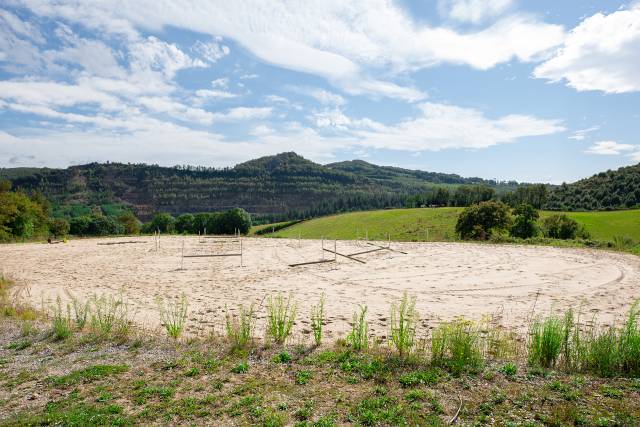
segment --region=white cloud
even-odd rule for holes
[[[204,43],[198,40],[193,47],[193,51],[197,53],[200,57],[211,64],[215,63],[231,52],[228,46],[220,44],[221,38],[217,37],[214,42]]]
[[[585,151],[586,153],[600,155],[619,155],[628,152],[638,150],[639,147],[634,145],[629,144],[625,144],[619,143],[615,141],[597,141],[590,147]]]
[[[607,15],[599,13],[587,18],[571,31],[560,49],[547,61],[537,67],[534,71],[534,77],[548,79],[553,82],[566,81],[567,85],[579,91],[597,90],[607,93],[620,93],[640,91],[640,20],[640,3],[636,3],[626,9],[620,10]]]
[[[489,18],[492,18],[505,12],[512,4],[513,0],[439,0],[439,7],[441,14],[458,21],[463,22],[469,22],[474,24],[478,24]]]
[[[151,36],[133,43],[128,46],[132,72],[147,72],[152,71],[161,73],[168,78],[173,78],[176,72],[182,69],[207,66],[204,62],[198,59],[193,59],[186,54],[174,44],[164,42],[155,37]]]
[[[600,129],[600,126],[594,126],[592,127],[575,131],[572,135],[567,138],[575,140],[579,141],[583,141],[589,133],[595,132],[596,131]]]
[[[127,33],[132,27],[155,31],[170,26],[232,39],[263,61],[283,67],[325,77],[333,84],[353,94],[371,94],[415,101],[425,98],[419,90],[383,80],[368,72],[386,70],[386,76],[444,63],[463,64],[479,69],[487,69],[511,60],[530,61],[562,42],[564,31],[561,26],[546,24],[532,17],[516,15],[506,17],[479,31],[461,33],[447,27],[435,27],[413,21],[397,3],[386,0],[299,2],[244,0],[230,2],[221,0],[197,3],[171,0],[140,0],[133,2],[106,0],[87,3],[74,0],[60,0],[54,7],[40,0],[24,0],[24,4],[38,14],[60,17],[89,26]]]
[[[382,148],[413,151],[438,151],[448,149],[479,149],[501,144],[513,142],[521,138],[554,134],[566,130],[559,120],[547,120],[525,115],[509,115],[493,119],[487,117],[478,110],[443,104],[424,103],[419,106],[422,114],[391,126],[376,125],[374,130],[362,130],[354,132],[361,140],[362,145],[378,148]]]
[[[223,113],[212,113],[212,116],[215,121],[224,122],[242,121],[247,120],[264,119],[272,115],[272,107],[235,107]]]

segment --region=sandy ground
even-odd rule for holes
[[[151,327],[159,325],[156,297],[161,296],[175,297],[185,292],[189,302],[189,331],[193,333],[222,328],[225,309],[235,310],[238,304],[256,303],[259,318],[256,334],[261,334],[266,311],[264,297],[279,291],[293,293],[298,305],[297,333],[303,336],[309,333],[309,311],[324,291],[326,296],[327,330],[329,336],[341,335],[349,329],[352,316],[359,304],[367,304],[371,331],[380,337],[387,336],[390,306],[405,291],[416,296],[423,331],[458,315],[477,320],[489,314],[506,326],[524,328],[533,310],[538,314],[582,305],[582,317],[590,319],[596,314],[599,323],[606,324],[620,320],[635,299],[640,297],[640,258],[629,255],[591,250],[528,246],[443,243],[391,243],[392,250],[381,250],[356,256],[362,263],[338,256],[336,262],[295,267],[288,264],[322,259],[321,240],[243,239],[243,267],[238,257],[181,258],[184,244],[184,255],[234,253],[239,252],[239,242],[232,239],[206,239],[202,244],[197,237],[162,237],[157,252],[153,237],[73,240],[65,244],[24,244],[0,245],[0,268],[3,273],[30,287],[28,297],[36,304],[52,304],[57,296],[67,300],[69,293],[82,299],[97,295],[122,293],[135,309],[137,323]],[[337,252],[348,254],[376,249],[372,244],[354,241],[337,241]],[[134,240],[143,243],[108,245],[101,243]],[[333,250],[334,242],[324,241],[325,247]],[[333,259],[333,254],[324,252],[325,259]]]

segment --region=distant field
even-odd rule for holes
[[[462,208],[419,208],[417,209],[397,209],[347,213],[313,219],[282,230],[271,235],[276,237],[303,238],[354,239],[363,238],[367,232],[369,239],[386,239],[388,233],[393,241],[430,241],[455,240],[455,225],[458,215]],[[594,239],[605,241],[612,240],[614,236],[628,236],[640,242],[640,210],[630,210],[628,211],[594,212],[572,212],[567,215],[584,225]],[[553,214],[553,212],[541,212],[542,217]]]

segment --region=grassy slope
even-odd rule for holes
[[[131,338],[117,341],[103,340],[87,334],[77,334],[64,341],[53,341],[47,334],[46,325],[34,324],[27,334],[20,322],[0,320],[0,426],[47,425],[242,425],[279,427],[286,425],[328,427],[342,425],[444,425],[460,409],[458,423],[464,425],[505,425],[524,426],[563,425],[638,425],[640,414],[640,381],[627,379],[606,379],[527,369],[521,364],[513,376],[502,372],[503,362],[488,364],[482,372],[455,376],[418,360],[402,363],[385,349],[361,354],[352,352],[340,345],[317,348],[287,347],[290,362],[280,364],[274,357],[284,350],[280,347],[256,348],[249,353],[230,352],[221,340],[172,343],[160,338]],[[248,360],[246,372],[241,372],[236,366]]]
[[[367,229],[370,239],[386,239],[387,233],[391,234],[391,239],[401,241],[422,240],[453,240],[456,220],[461,208],[422,208],[420,209],[400,209],[358,212],[329,216],[307,221],[275,233],[277,237],[297,238],[299,234],[304,238],[354,239],[365,235]],[[640,210],[631,210],[627,211],[597,212],[572,212],[566,214],[585,226],[594,239],[606,241],[612,240],[613,236],[628,236],[640,242]],[[542,212],[541,217],[553,214],[551,212]]]

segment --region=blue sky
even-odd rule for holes
[[[62,167],[94,161],[107,161],[226,166],[265,155],[291,150],[320,163],[360,158],[374,163],[463,175],[534,182],[569,182],[601,171],[640,162],[640,1],[452,0],[271,1],[162,1],[4,0],[0,6],[0,167],[35,166]]]

